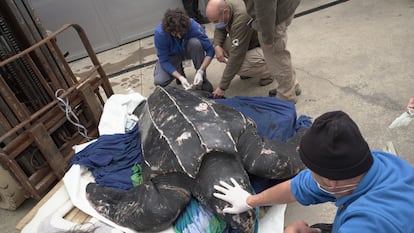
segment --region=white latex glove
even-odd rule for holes
[[[186,78],[184,76],[180,76],[178,79],[182,82],[181,83],[185,90],[187,90],[191,89],[192,85],[190,85]]]
[[[392,122],[389,126],[390,129],[392,129],[394,128],[408,126],[410,122],[414,119],[414,115],[409,114],[411,113],[405,112],[404,112]]]
[[[198,70],[197,71],[194,77],[193,85],[198,86],[202,84],[203,80],[204,71],[200,69]]]
[[[220,181],[220,186],[218,185],[214,185],[214,188],[221,193],[213,193],[213,196],[217,198],[225,201],[231,204],[232,206],[233,207],[228,207],[223,209],[223,213],[236,214],[238,214],[246,211],[250,209],[252,209],[252,207],[247,204],[246,201],[249,196],[251,196],[251,194],[246,191],[232,178],[231,177],[231,182],[232,182],[234,186],[232,186],[223,181]]]

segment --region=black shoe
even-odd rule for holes
[[[312,225],[311,228],[319,228],[321,231],[321,233],[330,233],[332,232],[333,224],[319,223]]]
[[[259,81],[259,85],[261,86],[265,86],[271,84],[273,82],[273,78],[268,78],[270,79],[262,79]]]
[[[275,97],[277,94],[277,90],[275,89],[271,89],[270,91],[269,89],[268,96],[271,97]]]
[[[271,97],[275,97],[277,94],[277,90],[275,89],[271,89],[268,94],[270,98]],[[295,87],[295,92],[296,96],[302,95],[301,94],[302,90],[301,89],[299,85],[298,85],[296,86]]]

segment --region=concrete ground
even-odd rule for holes
[[[388,125],[403,112],[410,97],[414,95],[414,30],[414,0],[367,0],[363,1],[352,0],[294,19],[288,33],[289,37],[288,46],[291,52],[297,76],[303,91],[296,106],[298,115],[304,114],[315,118],[327,111],[342,110],[348,113],[358,124],[371,149],[383,149],[387,142],[391,141],[402,158],[414,165],[414,122],[405,128],[389,129]],[[152,75],[156,58],[152,36],[97,55],[108,74],[115,77],[110,78],[115,93],[126,93],[129,87],[147,97],[154,89]],[[303,207],[297,204],[288,204],[285,221],[287,224],[297,219],[302,219],[310,223],[323,222],[331,222],[335,214],[335,206],[328,204],[309,207]],[[276,82],[263,88],[257,84],[258,80],[240,80],[237,76],[226,93],[227,97],[238,95],[257,96],[266,96],[269,89],[276,87]],[[16,212],[0,210],[0,229],[4,232],[17,232],[14,228],[17,223],[36,202],[28,199]],[[214,60],[207,70],[209,79],[214,85],[218,84],[224,66]],[[314,0],[302,0],[297,13],[328,3],[330,1]],[[71,63],[75,73],[80,74],[89,64],[83,60]],[[188,66],[185,70],[191,81],[195,70]],[[206,25],[208,33],[212,36],[213,25]]]

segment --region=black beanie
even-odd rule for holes
[[[356,123],[345,113],[341,111],[327,112],[316,119],[311,127],[302,138],[300,144],[299,153],[302,161],[310,170],[323,177],[333,180],[341,180],[355,177],[369,170],[373,162],[373,159],[368,145],[362,136]]]

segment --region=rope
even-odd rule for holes
[[[88,132],[87,128],[80,123],[79,119],[73,111],[69,103],[69,101],[67,97],[64,99],[63,99],[59,97],[59,92],[64,91],[63,89],[58,89],[55,93],[55,97],[56,97],[58,101],[58,105],[60,109],[64,112],[68,121],[72,124],[77,127],[77,129],[78,133],[88,140],[92,139],[92,138],[88,136]]]

